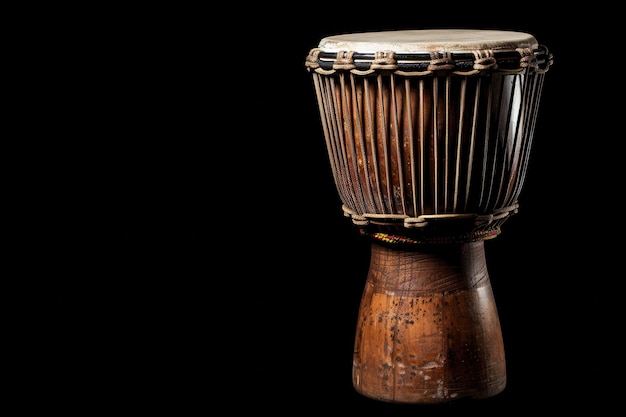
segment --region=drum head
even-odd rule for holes
[[[323,38],[319,43],[319,48],[325,52],[354,51],[362,53],[374,53],[380,51],[394,51],[398,53],[464,52],[476,50],[514,50],[518,48],[526,48],[535,49],[539,46],[537,40],[530,34],[514,31],[467,29],[430,29],[426,30],[406,30],[341,34]]]

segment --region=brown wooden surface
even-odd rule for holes
[[[464,397],[484,398],[496,395],[504,389],[506,382],[505,354],[499,319],[487,269],[483,241],[464,244],[439,246],[430,251],[404,251],[372,243],[370,268],[362,297],[356,334],[353,370],[353,383],[356,390],[365,396],[379,400],[400,403],[441,403]]]

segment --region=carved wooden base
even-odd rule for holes
[[[361,302],[356,334],[353,370],[353,385],[358,392],[373,399],[398,403],[441,403],[464,397],[485,398],[501,393],[506,384],[505,354],[499,319],[487,269],[483,241],[469,243],[437,246],[429,250],[407,251],[372,243],[370,269]]]

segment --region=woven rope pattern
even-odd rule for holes
[[[422,76],[438,74],[444,72],[465,76],[485,74],[497,71],[513,73],[530,70],[542,73],[548,71],[553,62],[552,54],[543,45],[538,51],[534,51],[529,48],[517,48],[514,52],[518,54],[517,63],[509,64],[506,69],[499,65],[498,52],[491,50],[475,50],[470,52],[474,56],[473,61],[469,62],[466,57],[460,58],[448,52],[442,53],[431,53],[429,59],[416,57],[413,61],[405,58],[402,65],[398,60],[394,51],[379,51],[375,53],[368,65],[365,59],[360,59],[361,68],[357,68],[356,51],[338,51],[334,57],[327,60],[332,61],[332,67],[324,68],[320,65],[322,51],[319,47],[311,49],[305,61],[307,70],[326,75],[339,71],[348,71],[358,75],[368,75],[381,71],[390,71],[396,74],[406,76]],[[410,64],[417,65],[424,70],[408,70],[404,69]],[[540,55],[546,59],[540,63],[537,58]]]

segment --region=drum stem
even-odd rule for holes
[[[371,248],[371,258],[367,281],[362,296],[356,333],[353,369],[353,383],[356,390],[367,397],[388,402],[405,403],[440,403],[463,397],[484,398],[496,395],[504,389],[506,382],[505,356],[501,329],[487,268],[483,241],[435,246],[431,249],[414,251],[400,250],[373,242]]]

